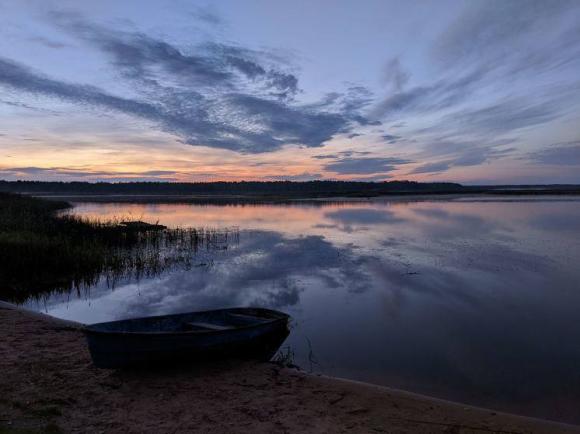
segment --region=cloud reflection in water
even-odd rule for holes
[[[309,340],[323,372],[392,386],[511,411],[578,421],[575,410],[580,403],[580,374],[575,367],[580,363],[580,330],[576,327],[580,293],[576,284],[580,279],[580,237],[573,221],[580,219],[580,201],[500,201],[408,201],[400,200],[324,206],[199,207],[182,205],[128,206],[133,212],[167,224],[241,225],[239,245],[212,255],[212,266],[196,267],[137,282],[128,282],[112,291],[103,286],[92,289],[90,301],[54,297],[46,301],[47,310],[55,315],[88,321],[242,305],[269,306],[289,312],[298,324],[289,339],[299,362],[308,367]],[[98,213],[100,205],[82,205],[77,210],[83,214]],[[102,207],[104,214],[120,211]]]

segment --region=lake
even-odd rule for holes
[[[104,278],[92,287],[66,294],[55,294],[27,301],[26,306],[59,317],[89,323],[132,317],[236,306],[258,305],[282,310],[293,316],[293,330],[282,348],[294,353],[295,363],[308,371],[370,382],[497,409],[580,423],[580,197],[503,198],[485,197],[380,199],[330,203],[304,203],[293,205],[230,205],[75,203],[74,214],[102,219],[121,217],[183,227],[189,226],[236,230],[238,235],[217,249],[200,249],[189,269],[181,268],[137,280],[126,277],[111,287]]]

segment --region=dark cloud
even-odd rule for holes
[[[279,101],[266,99],[244,94],[229,94],[225,102],[236,111],[243,113],[246,118],[258,121],[260,127],[270,132],[265,138],[263,134],[254,134],[249,138],[254,141],[254,147],[258,149],[263,145],[265,151],[274,142],[280,147],[285,144],[300,144],[310,147],[316,147],[328,140],[336,133],[345,128],[347,120],[342,114],[323,112],[314,112],[297,107],[293,107]]]
[[[29,167],[9,167],[0,169],[0,176],[11,177],[32,176],[36,175],[49,176],[63,176],[75,178],[95,178],[108,179],[112,177],[137,177],[141,178],[148,177],[159,177],[166,180],[168,176],[176,176],[179,172],[163,170],[153,170],[140,172],[122,171],[109,171],[89,170],[61,167],[50,167],[46,168],[31,166]]]
[[[386,135],[382,135],[381,137],[390,144],[393,144],[400,140],[402,137],[397,135],[385,134]]]
[[[523,0],[519,2],[492,1],[467,3],[456,20],[435,40],[431,48],[433,60],[442,68],[432,81],[409,87],[399,58],[390,61],[391,92],[374,106],[372,115],[379,119],[393,119],[397,116],[429,116],[433,126],[405,133],[426,144],[440,141],[436,138],[444,135],[459,140],[468,137],[470,150],[459,147],[452,152],[440,155],[425,151],[418,160],[423,160],[427,163],[418,167],[412,173],[442,172],[454,166],[476,165],[508,154],[508,150],[500,151],[495,143],[499,137],[509,134],[513,140],[522,141],[513,133],[524,134],[521,130],[545,124],[577,110],[580,85],[575,71],[580,65],[580,28],[577,24],[580,17],[580,4],[572,0],[545,2],[537,0]],[[434,157],[440,157],[435,161],[428,161]]]
[[[160,108],[151,104],[111,95],[93,86],[71,84],[52,79],[35,73],[26,67],[6,59],[0,58],[0,84],[22,91],[34,94],[39,94],[54,97],[68,101],[104,108],[113,109],[137,116],[154,119],[161,116]]]
[[[426,146],[423,153],[416,156],[416,160],[427,160],[435,158],[439,159],[438,161],[426,163],[415,168],[409,173],[413,174],[428,173],[437,173],[446,171],[455,166],[475,166],[490,160],[496,159],[511,153],[516,149],[503,147],[511,141],[497,141],[485,146],[470,142],[458,142],[448,141],[434,143]],[[442,158],[446,159],[440,160]]]
[[[316,155],[311,158],[322,160],[329,159],[335,159],[339,158],[339,155],[337,154],[328,154],[324,155]]]
[[[552,121],[562,115],[562,111],[567,109],[563,101],[570,97],[563,90],[559,92],[553,91],[551,96],[536,101],[523,97],[512,97],[478,109],[467,109],[441,117],[440,124],[417,131],[427,143],[423,147],[423,151],[413,156],[414,161],[426,161],[426,164],[421,165],[412,170],[410,174],[443,172],[455,166],[474,166],[512,154],[516,148],[507,146],[517,142],[517,137],[508,137],[506,134]],[[471,139],[461,139],[470,135]]]
[[[574,142],[562,143],[553,145],[545,149],[528,155],[531,161],[541,164],[554,165],[580,165],[580,144],[579,140]]]
[[[244,79],[263,88],[271,94],[286,98],[293,96],[299,91],[297,77],[289,72],[280,70],[270,59],[269,53],[215,42],[202,44],[186,51],[170,43],[142,33],[113,30],[101,27],[87,21],[76,15],[67,13],[52,13],[53,17],[60,27],[103,51],[108,55],[113,66],[119,69],[126,78],[143,81],[149,84],[164,83],[170,78],[184,85],[228,89],[239,89],[249,83],[244,83]]]
[[[375,119],[371,119],[360,114],[362,109],[364,109],[374,101],[374,95],[366,88],[362,86],[350,86],[344,95],[338,94],[340,96],[337,100],[340,111],[349,114],[353,120],[364,126],[377,126],[382,125],[382,121]]]
[[[221,16],[213,9],[209,7],[192,7],[192,10],[191,14],[198,20],[210,25],[215,26],[223,26],[225,23]]]
[[[317,103],[296,104],[293,99],[300,91],[297,77],[280,63],[280,56],[264,51],[253,50],[229,44],[207,43],[185,49],[148,34],[109,29],[88,22],[77,15],[66,13],[52,13],[52,19],[59,26],[81,40],[101,50],[127,85],[133,88],[139,97],[117,96],[93,86],[69,83],[47,77],[9,59],[0,59],[0,85],[35,95],[42,95],[93,108],[111,110],[148,120],[164,131],[179,137],[182,143],[213,147],[248,153],[269,152],[290,144],[311,147],[321,146],[337,134],[349,134],[354,126],[381,124],[365,117],[361,112],[372,100],[371,92],[360,86],[351,86],[342,93],[330,94]]]
[[[324,165],[324,169],[339,174],[368,174],[387,173],[393,171],[400,165],[410,163],[409,160],[398,158],[384,158],[362,157],[344,157]]]
[[[444,120],[448,126],[465,129],[470,132],[495,133],[504,133],[542,124],[558,118],[565,109],[560,97],[556,97],[539,102],[523,98],[516,98],[508,99],[477,109],[466,110],[446,116]],[[566,99],[566,94],[561,96]]]
[[[369,155],[372,153],[369,151],[362,151],[350,150],[346,150],[338,153],[338,155],[342,156],[343,157],[349,157],[357,155],[358,156],[365,155]]]
[[[460,102],[465,101],[474,90],[477,89],[478,84],[485,75],[487,71],[485,67],[482,67],[463,74],[458,77],[441,79],[429,85],[420,86],[416,86],[404,91],[397,92],[390,95],[374,107],[373,111],[373,115],[380,118],[391,116],[397,113],[426,113],[432,111],[437,111],[449,108]]]
[[[292,105],[280,100],[241,93],[229,92],[218,98],[210,98],[195,91],[173,89],[157,95],[157,99],[146,101],[115,96],[93,86],[67,83],[46,77],[10,60],[0,58],[0,84],[27,93],[51,97],[93,108],[112,110],[155,122],[163,131],[180,136],[183,143],[200,145],[251,153],[272,151],[290,143],[312,147],[320,146],[336,134],[349,131],[355,112],[314,109],[309,106]],[[215,79],[215,75],[207,74]],[[205,72],[210,70],[202,68]]]
[[[2,99],[0,99],[0,104],[2,104],[13,107],[30,110],[33,111],[40,112],[53,115],[58,115],[60,114],[56,111],[43,108],[32,106],[28,104],[18,101],[14,101]]]
[[[326,154],[316,155],[311,158],[313,158],[321,160],[330,159],[334,160],[339,159],[346,157],[357,156],[369,155],[372,153],[368,151],[366,151],[345,150],[337,153],[331,154]]]
[[[546,38],[555,26],[562,25],[562,21],[556,20],[578,6],[577,2],[573,0],[556,0],[548,2],[540,0],[508,1],[498,0],[490,0],[483,2],[469,4],[455,21],[447,28],[436,42],[433,49],[434,56],[448,67],[449,64],[479,61],[487,61],[505,56],[514,56],[514,46],[523,48],[534,49],[528,45],[528,36],[538,34]]]
[[[389,60],[385,66],[384,77],[385,82],[395,91],[400,92],[410,79],[410,73],[403,69],[399,58],[396,57]]]
[[[446,171],[450,169],[452,165],[452,161],[447,160],[445,161],[436,162],[428,163],[424,164],[417,167],[410,172],[410,174],[433,173],[437,173]]]
[[[555,80],[555,71],[571,66],[571,62],[577,62],[580,54],[580,29],[577,25],[580,14],[580,4],[573,0],[557,0],[550,2],[538,0],[525,0],[518,2],[493,0],[484,2],[469,4],[453,23],[437,38],[432,49],[433,56],[445,70],[451,72],[451,78],[461,76],[458,72],[468,68],[474,68],[483,72],[478,78],[479,84],[475,89],[498,83],[515,82],[525,77],[537,79],[544,73],[550,73],[548,85],[558,84]]]
[[[67,47],[68,45],[62,42],[57,41],[52,39],[41,36],[34,36],[29,38],[30,41],[44,46],[50,48],[55,49],[59,49]]]

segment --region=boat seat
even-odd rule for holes
[[[232,328],[231,326],[227,326],[210,323],[202,322],[186,322],[188,323],[184,323],[184,327],[189,330],[201,330],[199,331],[208,330],[213,330],[218,331],[227,330]]]
[[[243,314],[235,313],[229,313],[229,316],[253,322],[258,323],[268,322],[270,320],[267,318]]]

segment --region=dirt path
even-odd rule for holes
[[[100,370],[92,366],[81,332],[71,324],[16,310],[0,304],[0,434],[41,432],[134,433],[316,433],[551,433],[580,432],[578,428],[498,413],[365,384],[309,375],[270,364],[246,364],[236,367],[220,365],[127,372]]]

